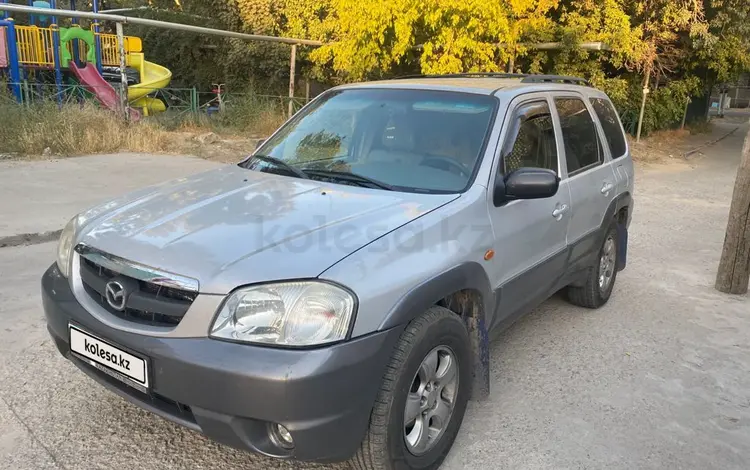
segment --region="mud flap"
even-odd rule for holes
[[[622,271],[626,267],[627,261],[628,239],[628,230],[624,223],[617,223],[617,229],[618,241],[617,245],[618,249],[617,258],[617,270]]]
[[[481,315],[465,317],[465,322],[469,333],[471,350],[474,361],[472,373],[472,389],[471,398],[474,400],[482,400],[488,398],[490,390],[489,357],[489,338],[485,322]]]

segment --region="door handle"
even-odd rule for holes
[[[568,205],[566,204],[560,204],[553,210],[552,215],[553,217],[559,221],[562,217],[564,213],[568,210]]]
[[[608,193],[614,189],[614,185],[613,184],[605,181],[601,189],[601,193],[604,195],[608,195]]]

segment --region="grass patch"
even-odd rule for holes
[[[287,102],[281,98],[260,96],[253,93],[244,94],[231,96],[230,102],[226,106],[224,112],[213,116],[207,119],[209,124],[216,132],[236,134],[241,134],[247,137],[268,136],[284,123],[287,118]]]
[[[688,130],[691,135],[712,133],[713,127],[713,123],[708,120],[698,120],[698,121],[691,123],[686,126]]]
[[[225,136],[239,137],[243,138],[266,137],[280,127],[287,120],[287,101],[279,97],[263,96],[250,92],[243,94],[231,95],[228,100],[223,111],[210,115],[202,107],[199,115],[180,110],[173,112],[168,108],[166,112],[155,114],[146,119],[171,132],[201,134],[209,131]]]
[[[226,142],[242,141],[243,150],[246,141],[270,135],[286,120],[288,100],[284,97],[260,95],[250,85],[245,93],[225,95],[224,110],[209,115],[206,108],[211,102],[193,103],[198,109],[197,113],[191,111],[182,103],[167,108],[166,112],[153,114],[135,123],[126,123],[119,114],[102,108],[95,102],[71,103],[58,107],[51,97],[28,106],[18,105],[0,86],[0,154],[24,156],[47,155],[71,156],[114,152],[125,150],[150,153],[168,150],[184,153],[202,153],[205,146],[209,151],[216,147],[226,147]],[[223,137],[219,140],[207,143],[195,141],[193,137],[211,132]]]
[[[0,101],[0,154],[25,156],[46,155],[72,156],[90,154],[115,152],[123,150],[151,153],[167,150],[196,153],[191,136],[211,132],[233,140],[249,140],[270,135],[287,119],[287,101],[281,98],[260,96],[251,92],[230,97],[223,112],[210,115],[204,112],[196,114],[179,110],[155,114],[135,123],[127,123],[116,113],[99,107],[94,103],[58,105],[51,101],[22,106],[9,99]],[[175,141],[188,140],[187,144],[175,145]],[[199,154],[204,147],[222,147],[210,144],[197,150]]]
[[[20,106],[15,103],[0,104],[0,120],[3,124],[0,128],[0,152],[33,155],[42,155],[48,147],[52,154],[66,156],[111,152],[122,150],[145,152],[156,152],[164,150],[168,142],[166,133],[159,125],[145,120],[137,123],[127,123],[111,111],[100,109],[92,105],[67,105],[60,108],[54,103],[35,104],[29,107]]]

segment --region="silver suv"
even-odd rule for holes
[[[61,233],[57,262],[43,275],[42,292],[48,328],[61,353],[97,382],[137,405],[227,445],[275,457],[323,462],[350,460],[359,469],[435,469],[441,464],[457,435],[469,399],[489,393],[489,338],[561,289],[574,305],[597,309],[609,300],[618,272],[625,267],[628,229],[633,208],[633,166],[618,114],[605,94],[572,77],[479,74],[413,78],[342,86],[328,91],[306,106],[241,163],[145,189],[88,210],[74,218]]]

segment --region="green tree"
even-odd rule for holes
[[[746,0],[704,0],[705,14],[708,25],[708,29],[706,33],[695,41],[693,46],[696,50],[692,63],[694,69],[706,68],[711,72],[711,77],[721,82],[734,81],[740,73],[750,70],[750,3]]]

